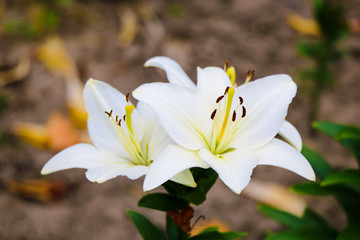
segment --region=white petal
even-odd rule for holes
[[[137,166],[130,164],[110,164],[112,165],[108,165],[100,167],[89,169],[86,173],[86,177],[87,177],[89,181],[95,182],[102,183],[118,176],[127,176],[128,178],[133,180],[145,175],[149,167],[145,166]]]
[[[210,114],[202,112],[205,108],[203,103],[196,95],[194,91],[173,84],[165,83],[152,83],[142,85],[133,91],[133,96],[140,101],[142,101],[149,105],[155,112],[161,124],[169,135],[179,144],[189,149],[193,150],[200,149],[204,144],[203,129],[207,129],[211,132],[211,123]]]
[[[104,159],[106,159],[106,155],[105,155],[93,146],[89,144],[77,144],[70,147],[60,152],[53,157],[46,163],[41,171],[41,174],[48,174],[59,171],[67,169],[76,168],[92,168],[100,166],[103,164]]]
[[[283,138],[300,152],[301,152],[302,146],[302,140],[300,135],[296,128],[289,122],[287,121],[285,121],[283,125],[281,127],[279,133]]]
[[[243,105],[246,109],[246,116],[240,120],[240,125],[232,143],[232,147],[236,147],[247,146],[253,149],[254,148],[260,147],[269,142],[279,131],[284,122],[288,107],[292,99],[296,93],[296,85],[288,75],[273,75],[242,85],[236,89],[236,97],[241,96],[243,99]],[[240,115],[243,113],[239,113],[238,116]]]
[[[103,82],[91,79],[90,79],[85,86],[83,96],[86,109],[89,113],[88,124],[88,132],[93,143],[101,150],[117,154],[121,156],[128,156],[124,147],[117,134],[117,126],[114,126],[105,111],[109,112],[113,109],[112,116],[118,115],[120,119],[125,113],[125,106],[128,104],[124,95],[109,85]],[[141,120],[135,109],[131,116],[140,136],[139,137],[141,140],[143,130]],[[122,124],[122,127],[126,129],[126,124]]]
[[[141,116],[144,121],[144,135],[141,142],[142,146],[142,149],[147,149],[150,159],[156,159],[158,154],[169,144],[173,142],[173,141],[165,131],[158,121],[157,117],[153,111],[148,105],[143,102],[138,102],[137,107],[138,112]]]
[[[170,180],[186,186],[192,187],[196,187],[196,184],[190,170],[188,169],[179,173],[170,179]]]
[[[153,189],[159,186],[179,173],[187,169],[194,167],[208,168],[208,165],[203,162],[195,151],[190,151],[178,145],[169,145],[158,157],[151,165],[149,170],[145,178],[144,185],[144,191],[148,191]]]
[[[173,83],[183,87],[195,89],[195,85],[185,72],[183,70],[178,63],[173,60],[170,58],[162,56],[158,56],[152,58],[147,61],[146,60],[145,66],[148,67],[158,67],[164,70],[170,83]]]
[[[224,94],[225,90],[228,86],[232,86],[228,76],[221,68],[215,67],[207,67],[202,70],[199,66],[197,69],[197,90],[200,95],[204,98],[206,102],[210,104],[210,114],[214,110],[216,103],[218,97]]]
[[[213,155],[208,149],[204,148],[199,151],[199,156],[207,163],[218,173],[220,179],[233,191],[238,194],[246,187],[250,180],[253,170],[257,164],[257,157],[255,153],[251,150],[245,149],[237,149],[233,151],[220,155]]]
[[[315,174],[311,166],[304,156],[295,149],[288,144],[282,141],[277,139],[273,139],[266,145],[256,150],[256,154],[258,155],[259,159],[259,165],[270,165],[280,167],[291,171],[298,174],[303,177],[307,179],[315,181]]]

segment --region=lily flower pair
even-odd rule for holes
[[[90,79],[84,88],[84,102],[89,115],[88,124],[89,135],[94,145],[86,144],[77,144],[55,155],[43,168],[42,175],[70,168],[87,168],[86,176],[90,181],[103,182],[120,175],[135,179],[145,175],[144,191],[151,190],[170,180],[192,187],[196,185],[189,169],[194,167],[213,168],[218,174],[220,179],[233,191],[239,194],[249,182],[253,169],[258,165],[272,165],[290,170],[310,180],[315,180],[315,175],[310,165],[300,152],[302,145],[301,138],[295,127],[285,120],[289,104],[296,93],[296,85],[288,75],[274,75],[246,83],[238,87],[234,85],[234,71],[228,71],[216,67],[198,68],[197,84],[196,86],[176,62],[166,57],[154,57],[146,62],[144,66],[154,66],[164,69],[170,83],[151,83],[142,85],[133,91],[133,96],[140,101],[135,109],[128,98],[107,84],[102,82]],[[287,140],[291,145],[274,137],[278,134]]]

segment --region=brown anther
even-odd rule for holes
[[[228,68],[229,62],[227,59],[224,64],[224,70],[226,70]]]
[[[113,116],[112,115],[113,110],[112,110],[109,112],[105,111],[105,112],[108,116],[109,117]]]
[[[243,99],[240,95],[239,97],[240,105],[243,103]]]
[[[123,120],[126,121],[126,115],[123,115]]]
[[[253,78],[255,71],[253,70],[249,70],[246,75],[245,77],[245,81],[248,82]]]
[[[116,122],[118,122],[118,115],[116,115]]]
[[[246,115],[246,109],[243,105],[242,108],[242,114],[241,118],[244,118]]]
[[[126,96],[126,102],[129,103],[129,93],[127,93]]]
[[[211,117],[211,118],[213,121],[216,114],[217,110],[218,109],[216,109],[212,112]]]
[[[236,118],[236,111],[234,111],[232,117],[232,121],[235,122]]]
[[[216,103],[219,103],[224,97],[224,95],[223,95],[219,97],[218,97],[216,101]]]
[[[121,126],[121,118],[118,122],[118,125]]]
[[[229,89],[229,86],[227,86],[224,92],[224,95],[226,95]]]

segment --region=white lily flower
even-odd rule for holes
[[[89,115],[88,122],[88,132],[93,144],[78,144],[68,148],[57,154],[46,163],[41,172],[43,174],[49,174],[58,171],[73,168],[83,168],[87,169],[86,176],[90,181],[101,183],[120,175],[125,176],[131,179],[136,179],[146,174],[151,167],[153,162],[172,141],[161,126],[152,110],[144,103],[139,103],[136,108],[132,105],[127,96],[124,95],[106,83],[96,80],[90,79],[85,86],[83,96],[86,109]],[[172,180],[192,187],[196,186],[190,171],[186,170],[178,173]]]
[[[134,90],[133,96],[151,106],[163,127],[178,145],[171,145],[164,150],[148,173],[144,183],[144,190],[150,190],[160,185],[179,172],[192,167],[213,168],[218,174],[220,179],[233,191],[239,194],[248,183],[254,167],[258,165],[271,165],[285,168],[311,180],[315,180],[315,174],[309,163],[299,152],[302,146],[301,138],[294,126],[285,120],[289,104],[296,93],[296,85],[288,75],[274,75],[260,79],[235,87],[224,70],[216,67],[198,68],[198,81],[196,87],[176,62],[166,57],[156,57],[149,60],[144,66],[156,66],[165,70],[169,79],[170,83],[155,83],[145,84]],[[279,132],[292,146],[275,138]]]

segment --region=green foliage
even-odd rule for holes
[[[316,40],[312,39],[298,41],[296,48],[299,55],[311,60],[314,64],[311,68],[303,69],[299,72],[299,78],[310,81],[310,84],[307,84],[308,88],[308,92],[311,102],[309,117],[309,122],[312,122],[317,119],[317,114],[322,91],[333,85],[336,79],[332,71],[332,64],[344,56],[344,51],[338,48],[338,43],[348,35],[349,30],[344,16],[343,9],[339,1],[329,0],[312,0],[313,15],[319,26],[321,34],[320,38]]]
[[[189,204],[188,202],[182,199],[177,198],[168,194],[162,193],[152,193],[154,194],[149,194],[140,199],[138,203],[138,206],[163,211],[177,210],[186,208]]]
[[[200,205],[202,203],[206,200],[206,195],[217,179],[218,175],[214,170],[210,169],[193,168],[191,169],[194,179],[197,184],[196,188],[187,187],[183,185],[170,181],[168,181],[163,185],[168,192],[170,194],[177,197],[185,200],[196,205]]]
[[[268,206],[260,205],[258,210],[267,216],[272,218],[289,228],[277,234],[270,233],[266,238],[268,240],[280,240],[284,239],[301,240],[317,239],[336,240],[345,240],[359,239],[360,233],[360,169],[346,169],[337,171],[333,170],[323,157],[311,149],[304,147],[302,152],[309,161],[317,175],[323,180],[319,182],[309,182],[293,186],[292,190],[298,193],[317,196],[333,196],[338,202],[346,214],[348,225],[339,233],[335,230],[319,215],[310,209],[306,209],[304,215],[300,218],[289,213],[272,208]],[[344,125],[328,122],[315,122],[313,126],[337,141],[345,147],[359,160],[360,152],[359,144],[360,136],[360,129],[357,127]]]
[[[191,237],[189,235],[182,230],[179,226],[175,224],[174,220],[169,216],[167,214],[166,219],[166,229],[167,235],[169,240],[187,240]]]
[[[141,214],[135,211],[128,209],[127,208],[126,212],[129,217],[136,227],[144,240],[166,240],[166,238],[164,235],[151,221]]]
[[[243,232],[227,232],[221,233],[216,230],[214,231],[205,231],[197,235],[190,238],[190,240],[232,240],[239,239],[246,236],[247,234]]]

